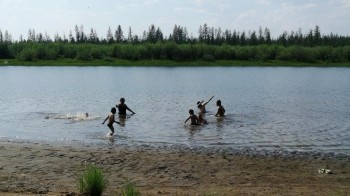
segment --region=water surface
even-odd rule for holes
[[[124,144],[136,145],[145,143],[154,145],[163,144],[169,145],[176,144],[192,146],[216,146],[240,148],[249,147],[260,149],[272,149],[337,152],[350,154],[350,69],[344,68],[260,68],[256,67],[246,68],[235,67],[185,68],[109,67],[13,67],[0,67],[0,138],[8,140],[22,140],[69,143],[109,144],[113,145]],[[115,124],[116,134],[115,139],[107,138],[108,127],[100,124],[122,96],[126,99],[126,104],[137,114],[128,116],[124,127]],[[188,109],[194,109],[197,114],[196,102],[209,99],[212,95],[216,96],[207,106],[208,113],[204,117],[210,124],[198,127],[182,124],[188,116]],[[221,99],[227,115],[224,119],[218,119],[213,116],[217,109],[215,101]],[[84,113],[90,113],[87,118]]]

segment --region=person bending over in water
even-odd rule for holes
[[[136,113],[134,112],[129,108],[128,107],[125,103],[125,99],[123,98],[120,99],[120,104],[116,105],[116,106],[118,109],[118,114],[121,115],[126,116],[126,110],[127,110],[133,113],[134,114]]]
[[[188,117],[184,123],[186,123],[190,118],[191,120],[191,125],[199,125],[198,121],[198,117],[195,115],[193,110],[191,108],[189,111],[190,116]]]
[[[216,103],[217,107],[218,105],[218,110],[215,116],[216,117],[224,117],[225,115],[225,110],[223,106],[222,107],[221,102],[219,99]]]
[[[206,113],[206,107],[205,109],[206,104],[207,104],[211,101],[214,96],[212,96],[206,103],[202,103],[204,102],[204,100],[202,101],[198,101],[197,103],[197,107],[201,110],[199,111],[203,114]]]
[[[198,123],[200,124],[204,124],[202,125],[207,124],[208,124],[207,120],[204,119],[202,113],[199,113],[198,116]]]
[[[114,122],[120,124],[120,122],[115,121],[115,118],[116,108],[113,107],[111,110],[111,112],[107,117],[102,123],[103,125],[107,120],[107,119],[109,120],[107,125],[111,131],[110,135],[111,137],[114,133],[114,129],[113,124]]]

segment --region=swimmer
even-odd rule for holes
[[[199,125],[198,121],[198,117],[195,115],[193,110],[191,108],[189,111],[190,116],[188,117],[184,123],[185,125],[186,123],[189,119],[191,119],[191,125]]]
[[[206,103],[202,103],[204,102],[204,100],[202,101],[198,101],[197,103],[197,107],[201,110],[199,111],[203,114],[206,113],[206,107],[205,109],[206,104],[207,104],[212,100],[214,96],[212,96]]]
[[[221,100],[218,100],[216,103],[217,107],[218,105],[218,110],[215,116],[216,117],[224,117],[225,115],[225,110],[223,106],[221,104]]]

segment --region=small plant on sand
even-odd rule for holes
[[[122,192],[122,196],[140,196],[141,194],[140,192],[133,183],[129,180],[127,180],[124,184]]]
[[[79,188],[80,192],[84,195],[95,196],[100,196],[105,189],[107,184],[107,182],[100,168],[97,167],[93,165],[89,165],[82,175],[79,178]]]

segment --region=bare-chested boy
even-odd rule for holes
[[[198,117],[195,115],[193,110],[191,108],[189,111],[190,116],[188,117],[184,123],[186,123],[190,118],[191,120],[191,125],[199,125],[198,121]]]
[[[114,122],[120,124],[120,122],[115,121],[115,117],[116,109],[114,106],[111,110],[111,112],[102,123],[103,125],[107,120],[107,119],[109,120],[107,125],[111,131],[110,135],[111,137],[114,133],[114,129],[113,124]]]

